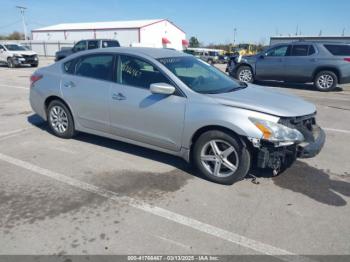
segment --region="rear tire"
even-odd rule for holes
[[[74,121],[69,109],[67,107],[62,101],[58,100],[53,100],[49,105],[47,111],[47,120],[50,128],[53,133],[58,137],[67,139],[72,138],[75,134]]]
[[[248,83],[252,83],[254,82],[254,78],[252,70],[249,66],[240,66],[237,70],[236,75],[236,79],[237,79],[242,82]]]
[[[237,139],[228,133],[220,131],[207,131],[200,136],[195,143],[193,150],[193,160],[196,167],[205,177],[211,181],[222,184],[230,185],[244,178],[247,174],[250,168],[251,160],[251,155],[247,148]]]
[[[330,71],[320,71],[315,77],[314,82],[314,86],[320,91],[324,92],[328,92],[334,90],[337,86],[338,82],[338,78],[336,74],[334,72]]]

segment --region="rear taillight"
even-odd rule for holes
[[[344,58],[344,61],[350,62],[350,58]]]
[[[30,87],[34,87],[32,86],[38,81],[43,78],[43,75],[37,74],[33,74],[30,78]]]

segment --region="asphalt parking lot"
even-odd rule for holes
[[[327,132],[327,141],[322,152],[314,159],[297,161],[295,165],[280,176],[272,177],[262,174],[257,183],[248,178],[229,187],[212,183],[201,178],[179,158],[124,143],[86,134],[79,134],[75,139],[67,140],[60,139],[49,133],[47,125],[32,112],[28,101],[29,87],[29,77],[35,69],[29,68],[9,69],[1,65],[0,75],[0,255],[23,254],[39,255],[112,254],[211,254],[216,255],[265,254],[278,256],[283,255],[350,255],[350,85],[339,87],[337,91],[329,93],[321,93],[306,85],[271,83],[263,83],[283,92],[290,92],[316,104],[318,112],[318,122]],[[41,59],[41,65],[49,64],[53,60]],[[282,260],[293,260],[289,256]]]

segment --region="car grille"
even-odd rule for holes
[[[23,55],[22,54],[23,58],[28,59],[32,59],[33,60],[34,59],[36,55]]]
[[[279,121],[279,123],[290,128],[296,129],[302,133],[303,134],[306,141],[313,141],[314,139],[314,126],[316,125],[316,121],[315,116],[316,116],[316,112],[313,114],[299,117],[281,118]]]
[[[27,62],[34,62],[35,60],[36,55],[22,55],[22,56],[25,60]]]

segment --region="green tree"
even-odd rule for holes
[[[200,42],[199,41],[196,37],[192,36],[189,40],[189,47],[196,48],[200,46]]]
[[[14,32],[9,35],[8,35],[7,39],[10,40],[20,40],[24,39],[24,35],[21,33],[17,31],[14,31]]]

